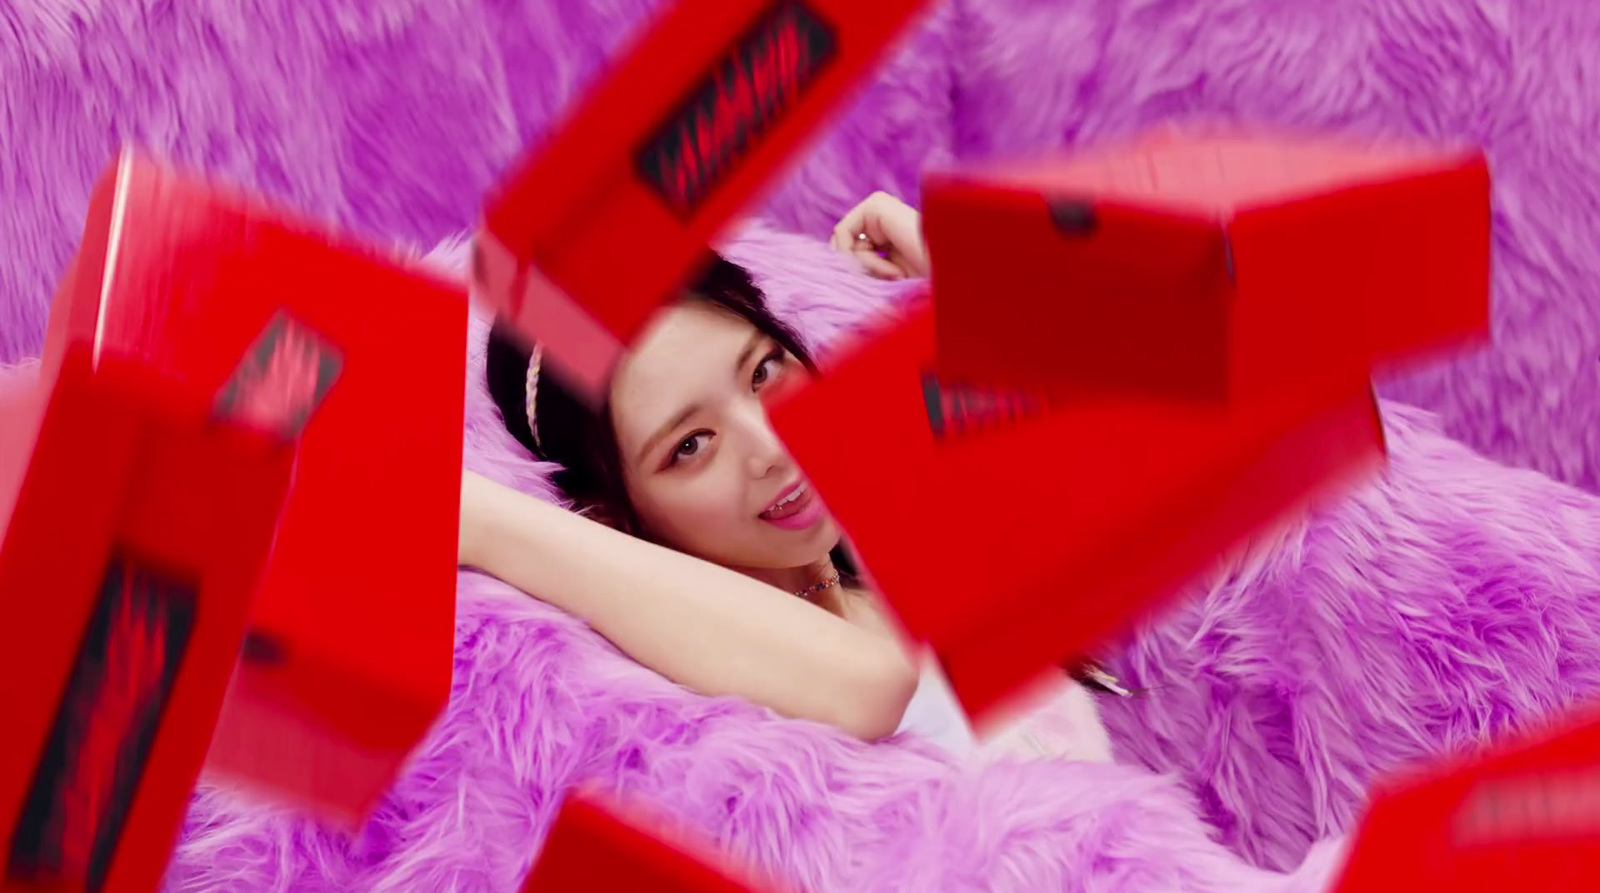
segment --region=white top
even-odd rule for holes
[[[904,713],[897,732],[908,732],[933,742],[953,755],[963,757],[972,753],[977,747],[976,737],[964,711],[936,661],[924,659],[922,663],[919,684]]]
[[[1002,725],[980,742],[948,681],[935,660],[923,659],[919,684],[896,731],[911,734],[928,740],[959,759],[978,754],[986,756],[1007,756],[1113,762],[1110,738],[1099,718],[1094,694],[1075,681],[1063,676],[1062,683],[1049,689],[1048,695],[1018,717]]]

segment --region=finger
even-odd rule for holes
[[[887,252],[885,256],[889,262],[902,272],[902,278],[921,278],[929,275],[927,264],[920,252],[914,251],[903,251],[896,249]]]
[[[867,236],[867,242],[875,251],[882,251],[893,247],[895,243],[893,235],[886,227],[880,203],[870,201],[863,204],[857,232]]]
[[[868,273],[876,278],[894,280],[905,278],[905,271],[894,263],[880,256],[875,251],[863,250],[853,252],[853,256],[857,259]]]
[[[844,241],[841,229],[836,227],[830,236],[829,246],[832,250],[839,251],[848,251],[849,247]]]
[[[867,215],[867,203],[863,202],[858,204],[847,213],[834,228],[831,244],[836,250],[845,251],[853,251],[857,234],[862,231],[864,220]]]
[[[895,234],[891,232],[886,220],[896,201],[885,193],[874,193],[851,209],[835,228],[831,243],[842,250],[854,250],[857,246],[859,234],[865,234],[874,247],[880,250],[889,247],[897,242]]]
[[[911,276],[927,275],[928,264],[921,226],[921,216],[916,210],[892,197],[886,197],[885,206],[877,216],[884,236],[880,244],[891,249],[889,256]]]

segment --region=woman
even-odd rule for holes
[[[771,315],[746,271],[717,256],[677,303],[663,311],[617,366],[606,406],[593,412],[542,365],[542,357],[497,326],[489,341],[488,385],[509,430],[532,454],[563,466],[555,479],[582,512],[569,512],[468,473],[463,486],[461,561],[578,616],[635,660],[687,687],[708,695],[737,695],[792,717],[822,721],[869,741],[907,729],[960,754],[972,750],[972,733],[948,686],[931,666],[914,658],[875,598],[852,585],[839,529],[767,422],[762,399],[788,378],[813,373],[812,361],[794,332]],[[928,274],[917,212],[881,192],[850,211],[833,234],[833,247],[855,254],[872,275],[894,279]],[[1108,748],[1093,716],[1093,757],[1105,758]]]

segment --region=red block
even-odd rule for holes
[[[709,853],[698,847],[692,854],[684,844],[675,846],[642,829],[637,822],[626,821],[589,798],[571,797],[565,802],[522,889],[522,893],[634,893],[639,890],[654,893],[756,893],[756,887],[712,866]]]
[[[1423,890],[1448,890],[1454,893],[1503,893],[1509,889],[1546,893],[1589,893],[1600,876],[1600,722],[1589,708],[1578,723],[1570,719],[1477,758],[1461,760],[1383,786],[1377,794],[1358,833],[1334,893],[1406,893]]]
[[[926,183],[924,224],[934,266],[940,372],[959,380],[1048,385],[1069,391],[1145,394],[1212,402],[1282,393],[1324,394],[1360,372],[1488,335],[1490,210],[1488,170],[1481,153],[1384,148],[1266,134],[1185,136],[1167,131],[1124,145],[1071,157],[930,177]]]
[[[934,375],[934,316],[927,307],[850,353],[815,383],[776,401],[773,424],[848,534],[874,583],[895,608],[911,634],[932,644],[968,712],[982,714],[1045,670],[1088,653],[1241,540],[1316,495],[1379,467],[1384,455],[1380,420],[1366,379],[1349,378],[1333,408],[1308,409],[1301,401],[1267,401],[1218,409],[1160,400],[1104,400],[1025,406],[1007,423],[993,407],[977,433],[963,421],[960,404]],[[851,433],[842,448],[839,431]]]
[[[351,822],[362,818],[445,703],[450,682],[461,466],[467,303],[461,290],[329,238],[308,225],[136,158],[124,157],[102,182],[92,198],[83,244],[52,308],[44,362],[48,371],[70,345],[86,346],[99,356],[126,356],[207,394],[221,391],[234,366],[273,321],[291,320],[331,344],[338,368],[308,365],[300,386],[325,391],[325,402],[300,434],[300,459],[239,671],[217,730],[208,765],[311,803]]]
[[[6,438],[0,449],[0,694],[7,722],[0,748],[0,891],[154,891],[162,877],[238,656],[293,468],[294,448],[281,439],[212,419],[208,396],[180,386],[112,354],[93,364],[88,346],[72,345],[58,356],[40,391],[5,396]]]
[[[511,175],[487,205],[474,273],[482,297],[547,345],[547,355],[583,393],[600,395],[620,350],[634,339],[654,309],[686,280],[720,229],[758,195],[873,64],[926,0],[678,0],[600,81],[549,141]]]

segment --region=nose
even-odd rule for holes
[[[751,401],[745,412],[740,414],[739,423],[740,438],[745,448],[745,460],[752,478],[759,479],[787,473],[793,463],[786,448],[769,423],[764,408],[759,402]]]

